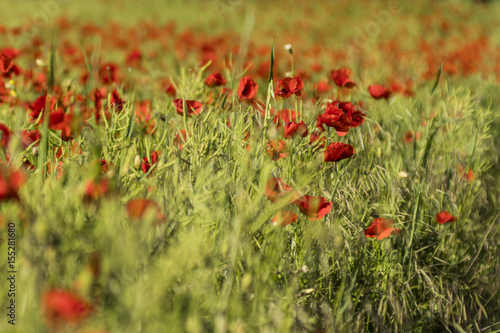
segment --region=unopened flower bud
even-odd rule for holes
[[[141,167],[141,159],[139,155],[137,155],[134,160],[134,166],[137,170],[138,169]]]

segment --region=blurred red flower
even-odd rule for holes
[[[456,221],[456,217],[451,215],[450,213],[446,211],[442,211],[442,212],[437,213],[436,218],[437,223],[442,224],[454,222]]]
[[[10,140],[11,132],[9,128],[5,125],[1,123],[0,124],[0,146],[4,148],[6,148],[7,147]]]
[[[391,227],[394,222],[393,220],[382,218],[384,217],[380,217],[373,220],[370,226],[364,231],[364,235],[369,238],[376,238],[379,240],[386,238],[391,234],[398,235],[402,230],[394,228]]]
[[[152,200],[142,199],[131,199],[127,204],[127,213],[130,218],[138,220],[143,218],[150,214],[155,213],[155,224],[159,224],[165,222],[165,216],[163,215],[159,206],[156,202]]]
[[[382,99],[382,98],[386,99],[390,98],[391,94],[392,94],[390,90],[380,85],[372,85],[370,86],[369,87],[369,92],[371,96],[375,99]]]
[[[115,83],[119,83],[119,77],[118,79],[119,70],[119,66],[115,63],[110,62],[102,65],[99,69],[99,76],[101,79],[103,83],[108,84]]]
[[[324,152],[324,161],[327,162],[337,162],[341,160],[349,158],[354,155],[355,151],[353,146],[350,145],[345,143],[331,143],[326,148]]]
[[[187,100],[185,101],[188,111],[187,113],[190,118],[193,114],[197,115],[201,113],[203,105],[199,102],[192,100]],[[184,100],[180,99],[175,99],[173,102],[176,108],[176,110],[179,115],[183,115],[184,113]]]
[[[141,165],[141,168],[144,173],[147,173],[153,164],[157,163],[158,162],[159,154],[157,151],[153,151],[151,154],[151,158],[149,161],[147,157],[144,158]]]
[[[111,107],[115,109],[115,110],[119,112],[123,111],[124,108],[126,103],[121,97],[119,93],[115,88],[112,92],[110,102]]]
[[[298,215],[294,212],[289,210],[281,210],[273,219],[272,221],[273,225],[279,225],[280,227],[284,227],[294,222],[298,219]]]
[[[99,181],[90,180],[85,183],[85,188],[83,200],[86,202],[90,202],[90,201],[99,199],[104,196],[108,193],[109,183],[108,179],[104,178]]]
[[[273,121],[278,127],[282,125],[282,121],[285,125],[291,122],[296,122],[299,116],[299,112],[292,110],[286,109],[284,109],[281,111],[276,112],[274,119],[273,117]],[[274,110],[271,110],[271,116],[274,112]]]
[[[186,130],[181,130],[177,132],[175,137],[173,141],[173,144],[177,146],[180,149],[178,150],[182,150],[183,146],[183,144],[187,141],[188,137],[188,132],[187,134]]]
[[[298,199],[301,195],[297,191],[290,186],[285,183],[281,178],[273,178],[268,181],[266,187],[264,196],[265,195],[272,203],[285,197],[289,197],[290,203]]]
[[[350,79],[351,73],[349,69],[337,69],[339,70],[335,70],[331,71],[331,77],[332,79],[338,87],[347,88],[351,88],[355,86],[356,85],[354,81]]]
[[[226,80],[220,72],[213,72],[205,79],[204,83],[209,87],[213,87],[222,86],[226,84]]]
[[[14,199],[19,200],[18,194],[19,190],[26,180],[26,175],[20,170],[11,170],[5,167],[0,167],[0,202],[5,200]]]
[[[9,54],[3,51],[0,54],[0,72],[4,74],[8,73],[11,69],[14,64],[13,59],[13,57]]]
[[[330,212],[332,208],[332,202],[328,202],[324,197],[319,197],[304,195],[299,199],[295,201],[295,203],[299,209],[304,215],[308,216],[309,220],[314,221],[322,218]]]
[[[29,131],[24,130],[22,133],[21,137],[21,141],[22,145],[26,148],[34,142],[36,147],[39,143],[41,137],[41,133],[37,130]]]
[[[324,130],[323,125],[325,125],[328,127],[334,127],[337,132],[338,136],[345,136],[351,127],[351,123],[348,117],[342,109],[337,106],[339,105],[336,102],[332,103],[328,103],[326,107],[325,113],[318,115],[316,127]]]
[[[307,126],[304,121],[302,121],[298,123],[294,122],[291,122],[286,125],[284,129],[284,139],[288,139],[292,138],[296,136],[305,137],[308,135],[308,130]]]
[[[413,142],[414,139],[417,140],[420,138],[421,134],[420,132],[416,132],[415,136],[414,136],[412,131],[408,131],[403,139],[404,143],[408,144],[412,142]]]
[[[82,321],[89,317],[93,310],[91,306],[81,298],[71,292],[55,289],[44,292],[42,299],[42,306],[44,307],[46,320],[49,326],[58,326],[67,323],[77,323]]]
[[[287,148],[286,143],[282,140],[275,139],[271,139],[267,144],[266,153],[274,160],[279,160],[283,158],[288,156]]]
[[[326,139],[323,135],[324,129],[323,131],[319,130],[321,131],[316,131],[311,134],[310,137],[309,145],[314,145],[318,142],[319,142],[318,146],[314,149],[316,150],[320,148],[324,148]]]
[[[254,99],[257,93],[258,89],[258,84],[249,76],[245,76],[245,77],[241,79],[237,93],[238,96],[240,100],[250,100]]]
[[[21,69],[14,63],[14,59],[21,53],[17,49],[9,48],[4,48],[0,50],[0,73],[5,77],[9,78],[14,75],[18,75],[21,73]]]
[[[304,84],[300,78],[300,77],[297,76],[293,78],[286,77],[288,78],[279,79],[275,94],[281,97],[286,98],[294,94],[297,96],[301,96],[301,90],[305,89],[304,88]]]
[[[142,53],[139,49],[134,49],[128,53],[125,63],[130,67],[138,67],[140,64],[143,58]]]

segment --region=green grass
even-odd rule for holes
[[[397,34],[399,23],[408,20],[411,39],[407,46],[415,45],[425,27],[420,14],[437,9],[445,13],[463,2],[446,0],[440,5],[425,1],[412,15],[410,4],[405,4],[405,17],[396,17],[386,35],[374,39],[358,58],[329,60],[329,53],[317,55],[326,69],[310,78],[312,83],[327,77],[330,70],[344,65],[352,68],[358,86],[345,99],[364,102],[367,116],[364,124],[340,138],[331,129],[328,142],[347,142],[356,148],[356,158],[335,163],[323,163],[323,154],[308,147],[308,138],[288,141],[290,156],[275,162],[265,152],[268,139],[278,135],[248,104],[238,102],[235,93],[227,99],[216,97],[211,105],[205,103],[211,90],[202,84],[209,71],[200,69],[195,58],[180,61],[172,50],[145,62],[148,76],[138,71],[123,75],[132,84],[116,86],[128,103],[123,112],[113,112],[110,120],[97,124],[93,118],[76,139],[82,154],[70,153],[64,157],[63,176],[58,180],[54,171],[44,172],[45,162],[55,160],[54,147],[71,148],[57,133],[45,127],[37,155],[29,147],[25,152],[14,138],[9,147],[11,167],[19,168],[25,156],[37,167],[20,191],[21,201],[1,202],[0,211],[5,223],[17,223],[17,326],[9,326],[4,314],[0,323],[1,332],[53,332],[45,323],[40,298],[44,291],[54,287],[75,291],[95,306],[95,313],[82,323],[64,328],[63,332],[92,332],[99,329],[114,332],[278,332],[324,330],[330,332],[496,332],[500,330],[499,164],[499,83],[495,76],[444,74],[433,92],[434,79],[422,80],[426,60],[412,55],[402,67],[386,62],[376,65],[386,55],[377,45]],[[271,203],[263,194],[271,177],[279,177],[303,194],[322,196],[333,202],[333,210],[321,220],[310,221],[296,210],[300,219],[285,228],[274,227],[270,222],[287,202]],[[306,50],[320,34],[300,44],[312,31],[334,31],[338,36],[324,37],[328,53],[351,36],[352,30],[338,26],[326,12],[307,30],[297,34],[295,67],[304,69],[317,59]],[[367,86],[384,81],[395,73],[415,77],[415,98],[395,96],[388,101],[371,99]],[[261,14],[266,5],[256,1],[257,21],[248,49],[263,45],[271,51],[272,39],[265,29],[284,19],[279,6],[267,14]],[[189,118],[177,115],[171,98],[162,92],[158,79],[168,77],[176,84],[179,98],[199,100],[205,105],[202,114]],[[160,205],[167,222],[157,226],[151,213],[139,222],[128,217],[124,205],[132,198],[152,198]],[[88,91],[77,79],[83,70],[72,68],[59,51],[52,53],[56,86],[70,78],[77,93]],[[289,98],[284,106],[301,111],[310,131],[315,127],[317,114],[324,112],[324,103],[312,103],[310,86],[306,86],[308,99]],[[134,100],[152,99],[156,132],[147,136],[134,121]],[[402,233],[380,241],[366,238],[363,233],[373,219],[382,216],[393,220]],[[0,121],[14,130],[27,129],[30,125],[23,106],[0,105]],[[489,9],[464,2],[462,12],[473,11],[470,25],[488,30],[500,9],[496,3]],[[92,203],[84,203],[84,181],[102,177],[110,181],[109,195]],[[89,1],[96,6],[68,5],[69,13],[83,6],[82,22],[95,10],[97,20],[120,17],[111,4]],[[287,25],[276,27],[276,73],[291,71],[289,55],[283,51]],[[188,26],[204,13],[174,15],[182,2],[167,6],[155,1],[145,12],[155,13],[157,8],[178,20],[180,26]],[[87,57],[122,62],[122,52],[105,45],[91,49],[98,39],[82,41],[90,51]],[[370,10],[340,1],[339,8],[361,28],[370,19]],[[250,34],[240,16],[226,12],[227,21],[207,35],[235,25],[237,33]],[[152,151],[162,152],[154,170],[145,175],[134,160],[150,156]],[[128,16],[119,23],[132,25],[137,19],[138,4],[123,2]],[[39,95],[17,81],[19,100],[32,101]],[[52,31],[47,27],[39,35],[46,37],[42,57],[49,64]],[[436,224],[435,215],[445,209],[457,217],[456,223]],[[88,264],[96,251],[101,259],[100,276],[93,278]],[[180,151],[173,143],[176,133],[186,128],[191,134]],[[103,175],[90,162],[103,158],[116,166]],[[225,71],[229,86],[236,90],[243,71]],[[457,166],[473,170],[477,180],[466,182]],[[408,131],[422,133],[419,139],[407,145],[402,140]],[[267,81],[258,79],[260,100],[266,101]],[[6,233],[2,233],[0,254],[7,256]],[[500,41],[498,31],[489,37],[494,49]],[[280,98],[269,100],[276,110],[283,108]],[[291,11],[290,22],[300,22],[299,11]],[[485,58],[482,67],[491,69],[495,59]],[[6,259],[1,257],[0,272],[7,272]],[[236,6],[234,13],[246,12],[244,6]],[[207,11],[209,19],[216,20],[216,12]],[[7,294],[2,292],[2,304],[8,304]],[[67,35],[80,42],[74,30]],[[266,23],[259,25],[260,15],[265,15]],[[144,49],[162,49],[153,43]],[[31,60],[21,59],[22,68]],[[385,7],[377,1],[372,8]],[[90,81],[90,89],[100,85]],[[201,20],[200,29],[208,29]],[[249,130],[249,142],[243,139]]]

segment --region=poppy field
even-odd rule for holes
[[[244,0],[172,1],[28,0],[3,6],[0,15],[0,263],[1,332],[67,332],[90,333],[137,332],[500,332],[500,1],[436,0],[352,1]]]

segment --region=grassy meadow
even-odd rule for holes
[[[500,332],[500,1],[367,1],[231,0],[179,1],[28,0],[1,4],[0,25],[0,298],[2,306],[0,332],[38,333],[191,332]]]

